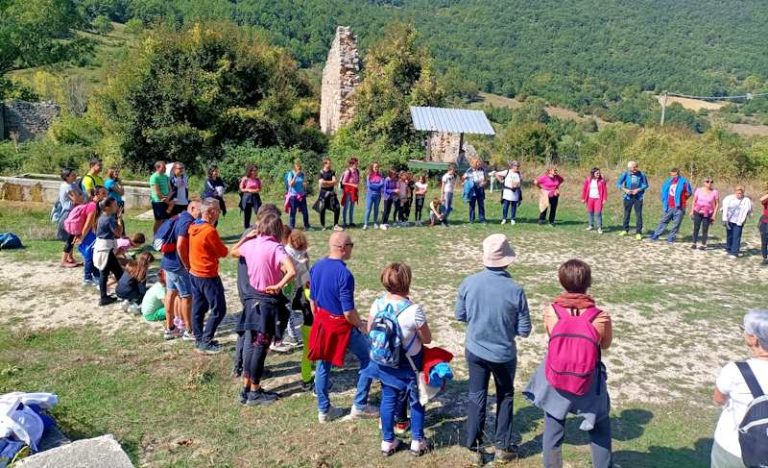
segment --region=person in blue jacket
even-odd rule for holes
[[[632,210],[634,209],[636,220],[636,233],[635,237],[638,241],[642,239],[643,222],[643,199],[645,191],[649,188],[648,180],[645,174],[638,169],[638,164],[631,160],[628,164],[628,170],[621,174],[617,181],[617,188],[623,192],[624,213],[623,222],[623,228],[619,235],[624,236],[629,235],[629,224]]]
[[[686,205],[688,198],[692,195],[693,191],[690,182],[681,175],[678,168],[674,168],[670,170],[670,175],[663,184],[661,190],[661,200],[664,212],[658,226],[652,235],[651,240],[656,241],[660,236],[664,234],[668,224],[672,221],[672,225],[666,241],[670,243],[674,242],[686,211]]]
[[[384,178],[379,170],[379,164],[375,161],[371,166],[366,181],[366,199],[364,221],[363,230],[368,229],[371,211],[373,211],[373,228],[378,230],[378,215],[379,207],[384,187]]]

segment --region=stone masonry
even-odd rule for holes
[[[463,149],[465,153],[463,161],[458,158],[459,150],[460,134],[434,132],[429,134],[426,141],[427,156],[425,160],[430,161],[450,163],[454,162],[460,165],[470,160],[478,155],[476,149],[471,145],[466,142],[466,136],[463,145]]]
[[[18,142],[26,141],[46,132],[52,123],[60,114],[60,109],[58,105],[50,102],[40,102],[8,101],[0,104],[0,140],[5,139],[11,139],[14,134]]]
[[[322,81],[320,119],[321,130],[326,134],[333,134],[354,117],[354,105],[353,94],[360,82],[360,70],[361,66],[358,52],[357,39],[349,27],[338,26],[332,46],[328,53],[326,64],[323,70]]]

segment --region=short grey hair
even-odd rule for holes
[[[746,334],[755,336],[756,337],[761,348],[768,351],[768,310],[762,310],[754,309],[748,311],[744,318],[744,329]]]
[[[205,198],[202,202],[200,207],[201,213],[206,213],[210,211],[213,207],[219,208],[219,200],[218,200],[214,198]]]
[[[630,168],[638,166],[638,163],[635,161],[630,161],[627,163],[627,167]]]

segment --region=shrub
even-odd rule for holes
[[[98,15],[94,20],[92,24],[94,29],[98,34],[102,35],[106,35],[114,30],[112,23],[108,17],[103,15]]]
[[[277,147],[256,147],[249,143],[241,145],[228,145],[224,147],[222,159],[217,163],[222,177],[230,190],[236,190],[239,179],[244,175],[245,167],[249,164],[258,165],[260,178],[266,187],[282,191],[282,181],[285,173],[291,169],[295,159],[301,160],[304,172],[308,175],[310,182],[306,185],[308,189],[312,188],[321,167],[322,157],[317,153],[312,151],[297,149],[285,149]]]

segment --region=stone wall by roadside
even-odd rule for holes
[[[26,141],[46,132],[54,120],[60,116],[60,107],[52,102],[7,101],[0,104],[0,139],[11,139],[13,134],[18,142]]]
[[[321,96],[320,122],[321,130],[327,134],[333,134],[341,127],[352,119],[355,113],[353,95],[355,90],[360,83],[360,70],[361,66],[356,37],[349,27],[339,26],[328,54],[326,64],[323,70]]]

